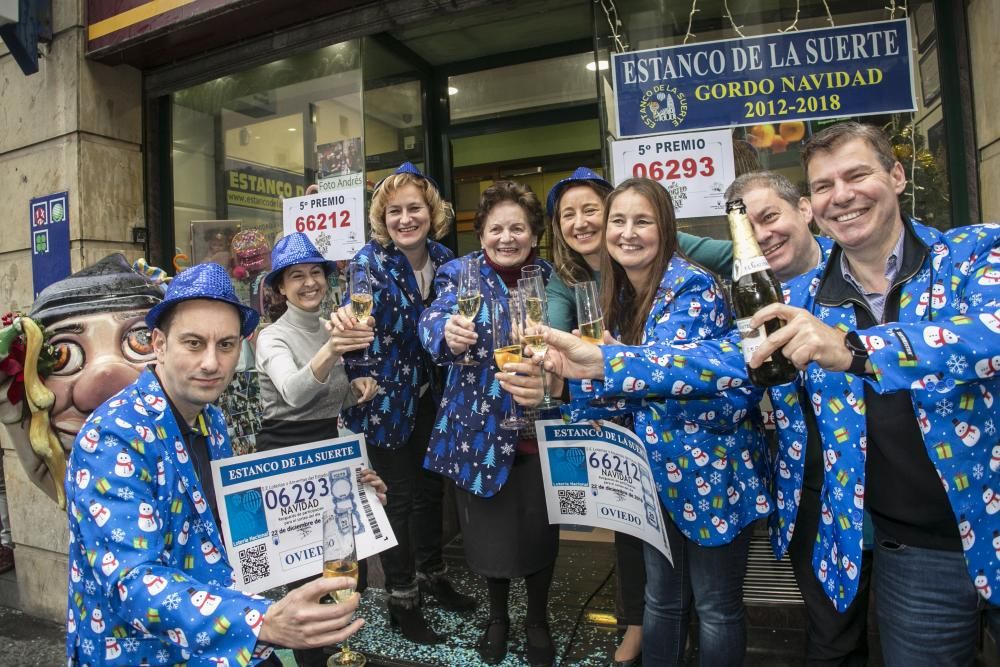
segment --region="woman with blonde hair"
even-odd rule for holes
[[[453,216],[451,205],[442,199],[435,183],[407,161],[375,186],[369,216],[372,239],[356,254],[354,261],[368,266],[375,300],[371,316],[365,323],[353,319],[349,304],[335,311],[331,318],[332,339],[339,340],[361,330],[373,331],[376,343],[368,352],[376,361],[374,369],[381,390],[374,400],[348,409],[343,418],[352,431],[365,434],[371,463],[388,485],[387,515],[399,545],[379,554],[387,582],[389,618],[408,640],[423,644],[441,643],[442,637],[428,626],[421,610],[421,597],[429,597],[448,610],[467,611],[477,606],[474,598],[457,591],[447,577],[442,552],[442,507],[443,477],[422,467],[433,424],[440,387],[435,368],[415,333],[423,309],[434,300],[434,276],[439,268],[454,257],[450,250],[432,239],[444,237]],[[353,367],[349,356],[346,360],[349,377],[368,375],[370,369]]]

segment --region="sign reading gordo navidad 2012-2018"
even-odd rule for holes
[[[613,55],[613,73],[620,137],[778,121],[866,115],[915,110],[908,18],[904,19],[653,49]]]

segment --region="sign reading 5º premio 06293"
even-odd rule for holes
[[[908,18],[903,19],[653,49],[613,55],[613,73],[620,137],[791,120],[867,115],[915,110]]]
[[[677,218],[705,217],[724,214],[724,189],[736,178],[732,134],[730,129],[667,134],[614,141],[611,150],[615,184],[632,177],[649,178],[660,182],[670,194]]]

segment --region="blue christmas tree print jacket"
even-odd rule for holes
[[[477,366],[460,366],[450,365],[457,357],[453,355],[444,340],[444,328],[449,317],[457,311],[457,287],[462,262],[458,260],[444,264],[435,278],[436,299],[420,318],[420,340],[436,364],[449,365],[444,391],[424,463],[425,468],[453,479],[459,488],[483,497],[491,497],[500,491],[507,479],[515,457],[518,432],[500,428],[500,422],[513,403],[511,395],[501,389],[493,356],[492,311],[493,303],[500,303],[509,325],[508,290],[499,275],[483,260],[481,250],[470,255],[480,264],[481,306],[475,321],[478,339],[469,351]],[[535,263],[541,267],[544,282],[548,282],[552,269],[544,260],[536,259]]]
[[[69,511],[69,596],[67,614],[67,650],[70,665],[86,666],[123,665],[227,664],[233,667],[257,664],[273,650],[257,644],[257,636],[270,601],[233,590],[234,578],[217,525],[183,438],[155,373],[147,369],[132,383],[96,410],[82,427],[71,454],[65,487]],[[213,460],[233,455],[221,411],[210,405],[202,413]]]
[[[676,254],[671,259],[661,281],[645,325],[643,346],[621,347],[609,361],[605,383],[570,382],[572,402],[563,411],[571,421],[632,415],[635,432],[646,441],[648,458],[661,501],[681,533],[701,546],[719,546],[731,542],[747,524],[771,513],[772,503],[768,490],[765,448],[757,406],[763,393],[717,371],[713,364],[685,377],[674,372],[686,366],[685,349],[698,340],[723,338],[735,331],[725,301],[711,275]],[[614,400],[613,407],[594,408],[589,402],[596,396]],[[656,352],[662,343],[673,343],[673,353],[661,355]],[[653,396],[646,388],[667,383],[671,386]],[[633,362],[642,357],[650,362],[641,366]],[[736,346],[726,342],[726,350],[739,351]]]
[[[350,379],[376,374],[379,386],[378,393],[373,400],[350,407],[342,413],[345,425],[355,433],[364,433],[369,446],[393,449],[402,447],[408,440],[413,429],[422,386],[430,382],[432,363],[415,334],[424,307],[414,272],[405,255],[392,243],[385,247],[372,239],[355,256],[354,261],[368,265],[372,281],[374,304],[372,314],[375,320],[375,338],[368,353],[378,361],[374,370],[345,364]],[[435,272],[455,256],[447,247],[428,239],[427,248]]]

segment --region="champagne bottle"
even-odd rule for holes
[[[737,325],[741,336],[744,359],[748,362],[769,334],[783,327],[785,322],[775,317],[756,329],[750,329],[750,320],[757,311],[772,303],[783,303],[781,287],[756,241],[743,201],[738,199],[727,202],[726,208],[733,245],[733,273],[732,296]],[[798,369],[777,349],[761,366],[755,369],[748,367],[749,379],[760,388],[787,383],[795,379]]]

